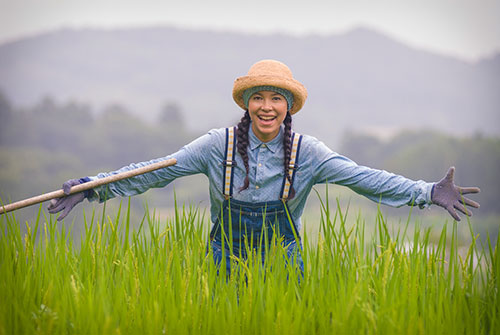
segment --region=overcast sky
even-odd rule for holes
[[[22,0],[0,0],[0,44],[21,37],[64,27],[96,27],[115,28],[135,26],[168,25],[187,28],[238,31],[263,33],[280,32],[295,34],[331,34],[340,33],[358,26],[372,28],[389,35],[409,45],[471,60],[489,56],[500,51],[500,0],[301,0],[257,0],[247,1],[225,0]]]

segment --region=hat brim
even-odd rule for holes
[[[244,103],[243,97],[243,93],[246,89],[257,86],[265,86],[270,85],[288,90],[293,94],[294,98],[293,106],[290,110],[290,114],[296,114],[303,106],[307,97],[307,90],[301,83],[293,79],[282,77],[267,75],[262,75],[252,76],[248,75],[237,78],[235,81],[233,89],[233,99],[242,109],[246,110],[247,108]]]

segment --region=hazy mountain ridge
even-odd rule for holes
[[[222,127],[235,122],[242,114],[231,98],[232,83],[236,77],[244,75],[251,64],[260,59],[271,58],[282,60],[291,67],[295,76],[308,88],[309,96],[303,111],[296,116],[295,128],[300,131],[313,134],[330,144],[337,143],[345,129],[357,129],[435,128],[457,135],[478,132],[500,135],[500,94],[500,54],[474,64],[412,48],[379,33],[361,28],[339,35],[297,37],[277,34],[268,36],[223,32],[192,31],[164,27],[119,30],[61,30],[0,45],[0,88],[17,105],[33,104],[46,94],[62,100],[74,99],[92,104],[96,110],[105,105],[118,102],[130,107],[135,113],[152,119],[166,101],[176,101],[183,107],[185,118],[192,128],[201,132],[213,127]]]

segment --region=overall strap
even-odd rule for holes
[[[232,196],[233,192],[232,180],[234,173],[233,167],[236,166],[235,157],[235,151],[236,147],[234,144],[235,140],[236,127],[230,127],[226,129],[226,140],[225,155],[223,163],[224,168],[223,183],[222,189],[224,197],[228,199]]]
[[[300,146],[302,139],[302,135],[297,133],[293,132],[291,141],[292,143],[291,153],[289,165],[288,172],[291,182],[285,176],[281,193],[280,199],[286,201],[288,198],[290,189],[293,183],[296,170],[298,166],[297,166],[296,162],[298,161]]]

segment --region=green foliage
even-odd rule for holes
[[[31,222],[26,224],[26,234],[21,233],[20,224],[12,214],[0,218],[0,334],[60,334],[75,333],[96,334],[127,333],[170,334],[215,333],[286,334],[402,334],[488,334],[499,328],[500,316],[500,249],[487,242],[484,246],[477,242],[470,224],[471,244],[462,249],[456,224],[443,226],[435,243],[431,242],[432,230],[417,227],[412,231],[403,223],[393,234],[385,217],[379,212],[374,223],[375,234],[366,234],[364,220],[359,214],[353,226],[345,224],[350,210],[331,206],[327,199],[322,204],[320,231],[316,244],[310,243],[307,235],[303,237],[305,270],[303,279],[292,268],[285,265],[281,248],[271,248],[265,264],[233,258],[238,275],[225,278],[224,271],[218,276],[211,255],[206,255],[208,226],[196,208],[177,208],[174,215],[162,223],[147,210],[137,230],[132,228],[130,205],[111,216],[99,215],[93,212],[86,216],[80,248],[72,244],[71,229],[56,223],[42,212]]]
[[[2,138],[4,133],[7,128],[7,126],[10,122],[12,117],[11,112],[12,114],[12,108],[9,101],[8,100],[0,90],[0,143],[2,142]]]
[[[37,193],[45,193],[48,189],[55,188],[51,181],[58,180],[64,181],[75,175],[83,174],[84,172],[80,158],[64,152],[54,152],[41,148],[25,147],[9,148],[0,146],[0,198],[7,200],[10,196],[25,197],[32,196]],[[11,190],[16,190],[10,194]]]
[[[170,126],[166,119],[161,123],[148,123],[135,116],[124,107],[117,104],[109,106],[101,114],[93,115],[89,106],[72,102],[65,104],[60,104],[46,97],[42,102],[30,109],[13,111],[11,119],[7,123],[7,130],[2,139],[1,145],[11,148],[28,147],[75,155],[88,167],[97,168],[109,167],[116,168],[131,162],[161,157],[178,149],[193,137],[176,121]]]

